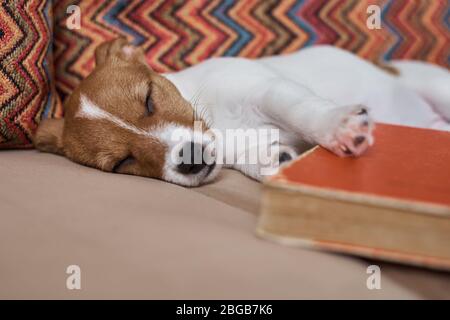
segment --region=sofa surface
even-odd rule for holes
[[[234,171],[224,170],[217,182],[198,188],[190,189],[147,178],[106,173],[78,165],[62,157],[30,150],[26,151],[3,151],[0,157],[0,298],[138,298],[212,299],[217,298],[249,299],[348,298],[366,299],[371,298],[450,298],[450,275],[416,268],[376,262],[336,254],[280,246],[257,238],[254,234],[261,188],[259,184]],[[81,269],[81,290],[67,290],[66,285],[66,267],[77,264]],[[366,268],[373,263],[381,266],[381,290],[368,290]]]

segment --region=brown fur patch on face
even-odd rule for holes
[[[93,72],[85,79],[66,101],[65,106],[65,120],[62,138],[53,140],[58,141],[62,154],[76,162],[110,172],[114,169],[118,172],[157,178],[162,178],[167,146],[157,139],[149,135],[138,134],[106,119],[84,117],[79,115],[81,101],[81,97],[87,97],[98,108],[118,119],[129,126],[142,131],[150,131],[166,125],[170,123],[186,127],[193,128],[194,115],[192,106],[183,98],[177,89],[169,80],[154,72],[147,66],[143,53],[127,44],[126,40],[120,38],[114,41],[103,44],[96,50],[96,57],[97,65]],[[153,107],[150,113],[147,108],[146,100],[150,98]]]

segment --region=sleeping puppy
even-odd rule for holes
[[[238,170],[259,181],[266,175],[276,173],[279,163],[291,160],[300,153],[314,145],[320,145],[341,157],[360,157],[374,142],[372,134],[375,121],[449,130],[450,108],[450,77],[448,71],[438,67],[416,62],[400,62],[392,64],[401,74],[393,75],[347,52],[328,46],[312,47],[291,55],[251,60],[240,58],[213,58],[178,73],[158,74],[150,69],[141,50],[132,46],[123,38],[101,44],[96,51],[96,68],[65,101],[65,118],[44,120],[39,127],[34,140],[36,148],[42,151],[60,154],[78,163],[111,172],[137,175],[160,179],[185,186],[197,186],[214,180],[223,165]]]

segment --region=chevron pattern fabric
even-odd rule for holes
[[[160,72],[179,70],[213,56],[243,56],[253,58],[269,55],[288,53],[313,44],[332,44],[346,49],[371,60],[414,59],[429,61],[449,68],[450,60],[450,5],[448,0],[245,0],[238,1],[224,0],[200,0],[182,1],[178,0],[128,1],[116,0],[100,1],[88,0],[78,1],[62,0],[55,5],[56,25],[55,45],[56,49],[57,89],[64,96],[71,92],[78,82],[90,72],[94,65],[94,50],[97,45],[120,34],[125,36],[135,44],[144,47],[151,67]],[[78,4],[81,9],[81,28],[77,30],[68,30],[65,25],[66,9],[69,4]],[[366,24],[368,7],[371,3],[379,5],[382,11],[382,28],[378,30],[369,30]]]
[[[348,50],[373,61],[396,59],[414,59],[432,62],[450,68],[450,0],[198,0],[105,0],[3,0],[0,4],[0,148],[31,146],[31,138],[41,117],[61,117],[63,112],[59,97],[65,98],[94,67],[94,50],[101,42],[123,35],[135,44],[143,46],[151,67],[158,72],[177,71],[213,56],[242,56],[251,58],[292,52],[304,47],[316,44],[331,44]],[[378,30],[369,30],[366,24],[368,5],[377,4],[382,11],[382,28]],[[66,25],[68,5],[79,5],[81,12],[81,28],[70,30]],[[55,85],[59,95],[55,94]]]
[[[63,113],[57,102],[52,74],[52,68],[53,64],[51,46],[52,38],[51,1],[33,0],[29,1],[13,0],[5,0],[0,2],[0,148],[23,147],[31,146],[31,137],[36,128],[41,116],[57,116]]]

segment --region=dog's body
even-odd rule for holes
[[[221,130],[225,137],[225,130],[274,127],[280,129],[280,145],[294,148],[291,155],[303,151],[304,144],[320,144],[337,153],[343,155],[326,137],[333,131],[338,131],[343,119],[350,116],[360,104],[369,108],[374,121],[420,127],[450,130],[450,123],[438,113],[446,114],[450,120],[450,105],[444,105],[450,101],[450,76],[446,70],[416,62],[393,62],[392,66],[400,68],[400,75],[393,75],[378,67],[345,51],[329,46],[317,46],[286,56],[272,57],[255,60],[240,58],[215,58],[180,72],[166,75],[177,87],[186,99],[198,96],[196,103],[201,110],[206,110],[207,117],[215,128]],[[421,92],[426,96],[437,96],[442,97],[449,94],[444,103],[435,106],[430,103],[414,89],[425,87],[427,83],[431,90]],[[230,165],[257,179],[261,178],[260,169],[256,166],[234,164]],[[354,131],[352,139],[359,135],[366,136],[369,145],[371,137],[363,127]],[[361,144],[360,149],[351,149],[352,155],[360,155],[368,145]],[[364,122],[369,118],[364,115],[359,115],[360,121]],[[335,115],[329,118],[321,112]],[[313,127],[313,121],[323,121]],[[449,85],[437,88],[438,83]],[[237,149],[238,154],[247,151]]]
[[[251,60],[240,58],[214,58],[180,72],[160,76],[150,71],[133,80],[132,73],[141,74],[144,63],[142,55],[119,39],[97,51],[97,69],[74,93],[67,104],[66,123],[58,125],[47,123],[40,128],[36,137],[36,146],[42,150],[61,153],[78,162],[105,170],[154,177],[186,186],[195,186],[212,180],[217,174],[222,162],[258,180],[263,176],[261,164],[238,161],[254,150],[268,149],[270,157],[269,168],[275,168],[279,160],[289,160],[311,145],[319,144],[340,156],[359,156],[373,143],[372,130],[374,121],[450,130],[450,76],[447,70],[418,62],[395,62],[391,64],[401,72],[395,76],[347,52],[328,46],[312,47],[291,55]],[[218,142],[217,132],[225,139],[230,129],[246,130],[251,129],[260,130],[279,129],[279,137],[265,139],[255,145],[242,144],[231,150],[233,162],[224,161],[218,157],[228,156],[229,148]],[[223,153],[214,151],[211,164],[200,160],[200,165],[173,163],[172,154],[184,155],[181,147],[189,145],[194,154],[194,143],[204,148],[213,141],[216,149],[223,149]],[[215,134],[206,133],[198,140],[190,122],[197,119],[215,130]],[[104,84],[116,87],[106,95],[97,91],[105,89],[98,82],[109,78],[114,83]],[[173,136],[175,130],[191,133],[191,137],[174,143]],[[81,140],[98,133],[103,146],[97,140],[95,148]],[[99,131],[92,122],[110,129],[116,135],[112,142],[107,129]],[[151,94],[151,114],[144,112],[142,106],[147,103]],[[136,82],[117,86],[114,81]],[[114,147],[122,149],[121,156],[115,155]],[[114,74],[111,70],[120,68],[120,72]],[[124,101],[125,96],[137,98]],[[122,80],[128,74],[130,80]]]

